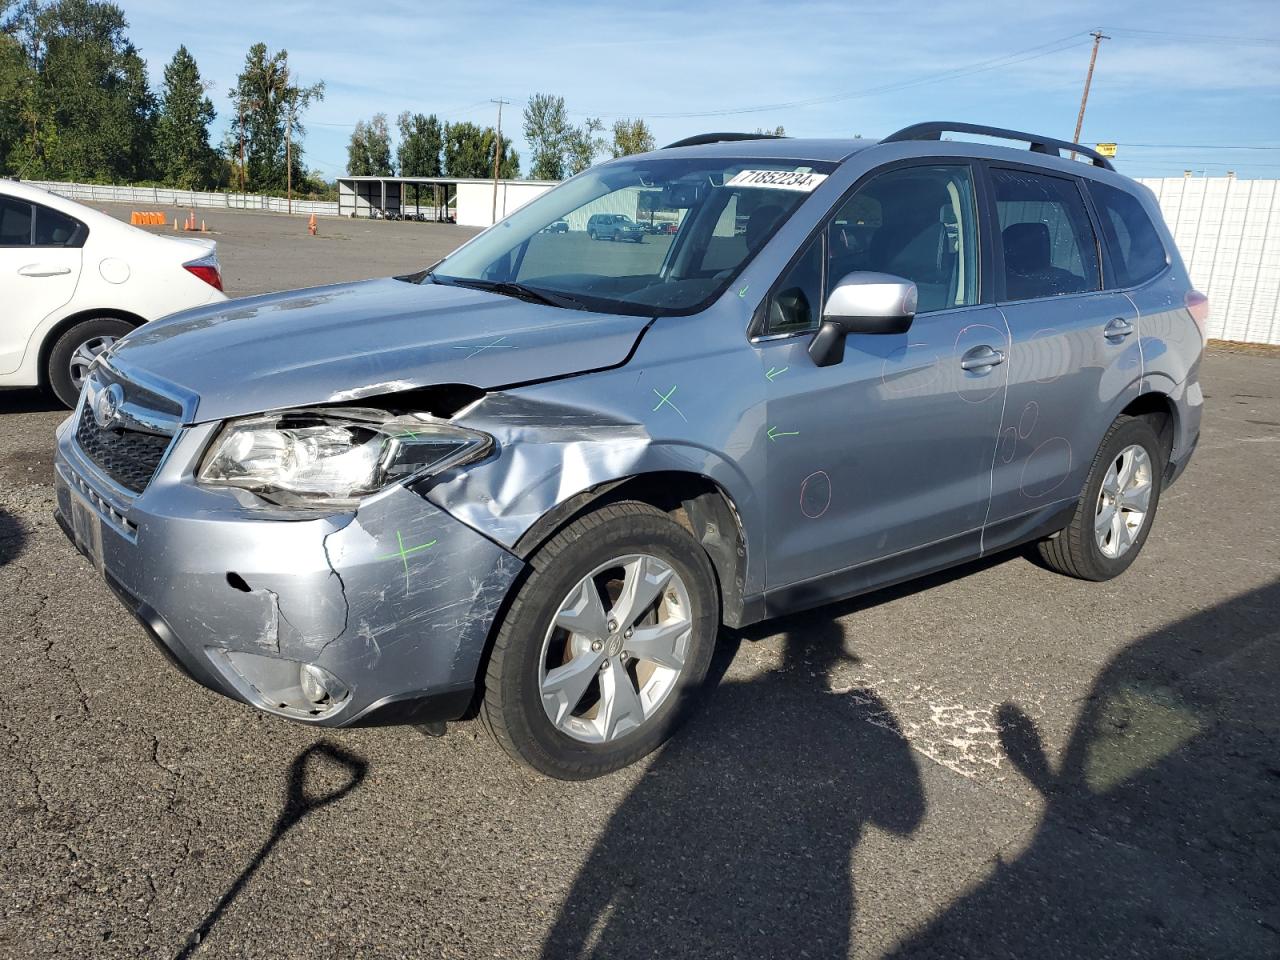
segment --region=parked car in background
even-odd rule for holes
[[[638,243],[643,241],[645,230],[638,224],[623,214],[593,214],[587,221],[587,235],[594,240],[624,240]]]
[[[568,232],[569,228],[568,222],[562,218],[547,225],[542,232],[547,233],[558,233],[562,234]]]
[[[55,464],[58,520],[172,661],[202,684],[275,715],[318,726],[438,723],[477,715],[510,756],[550,776],[582,780],[616,769],[653,751],[680,722],[707,673],[718,632],[895,584],[1029,542],[1057,572],[1097,582],[1121,575],[1143,550],[1162,494],[1187,465],[1199,440],[1206,299],[1194,290],[1152,194],[1086,146],[970,124],[920,124],[877,142],[711,135],[595,166],[537,198],[420,274],[327,286],[205,307],[133,331],[91,373],[79,411],[59,429]],[[669,248],[588,257],[543,229],[644,190],[660,191],[663,207],[684,214]],[[941,138],[944,131],[1019,141],[1033,149]],[[623,230],[624,216],[594,214],[591,229]]]
[[[0,349],[0,386],[43,386],[68,407],[75,404],[89,366],[98,355],[139,324],[179,311],[225,299],[214,240],[155,235],[47,191],[13,181],[0,180]]]

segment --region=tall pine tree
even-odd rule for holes
[[[165,69],[156,128],[156,160],[160,175],[167,184],[185,189],[201,189],[216,185],[219,166],[218,158],[209,142],[209,125],[215,117],[214,105],[206,95],[196,62],[184,46],[180,46]]]

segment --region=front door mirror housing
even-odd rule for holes
[[[918,294],[915,283],[894,275],[871,272],[853,272],[840,279],[832,289],[824,308],[821,326],[809,347],[809,353],[816,366],[839,364],[843,359],[845,337],[849,334],[901,334],[909,329],[916,311]]]

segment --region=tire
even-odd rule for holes
[[[115,340],[130,332],[134,327],[130,322],[113,318],[97,318],[80,322],[66,331],[58,338],[49,354],[45,372],[46,384],[55,397],[68,408],[74,407],[79,397],[80,387],[73,377],[72,364],[76,362],[77,372],[82,376],[89,354],[95,355]]]
[[[517,761],[552,778],[585,781],[635,763],[661,745],[679,724],[706,676],[719,626],[719,598],[713,569],[705,550],[667,514],[646,504],[625,500],[579,518],[542,546],[530,560],[531,572],[519,589],[499,625],[486,672],[480,719],[501,748]],[[597,588],[603,574],[591,579],[599,567],[636,554],[658,564],[641,569],[657,571],[664,565],[674,574],[658,588],[633,634],[624,623],[595,632],[572,633],[555,622],[562,614],[583,623],[591,618],[580,611],[590,605],[581,600],[578,614],[566,609],[589,583]],[[683,665],[676,674],[638,658],[629,663],[621,659],[624,631],[633,643],[641,643],[640,631],[659,629],[667,615],[683,639],[674,641],[677,652],[683,643]],[[543,685],[556,669],[580,662],[586,694],[564,694],[563,719],[557,724],[544,705]],[[636,725],[621,726],[628,714],[606,708],[605,692],[611,690],[609,703],[623,704],[622,687],[611,686],[615,677],[630,690],[647,689],[651,707],[635,696]],[[627,606],[625,597],[611,599],[608,586],[597,611],[601,623]],[[597,654],[584,637],[610,634]],[[584,731],[594,725],[603,729],[596,741],[587,740]],[[673,603],[678,593],[687,603]],[[684,618],[689,630],[679,631]],[[570,652],[578,643],[582,652]]]
[[[588,235],[589,239],[593,241],[598,239],[597,234],[594,230],[589,230]]]
[[[1076,578],[1093,581],[1109,580],[1122,574],[1137,558],[1149,534],[1156,515],[1166,464],[1166,454],[1153,428],[1146,419],[1121,416],[1110,427],[1099,448],[1072,520],[1061,532],[1036,544],[1039,557],[1051,570]],[[1146,454],[1149,491],[1139,527],[1130,531],[1122,517],[1134,515],[1117,508],[1126,531],[1116,538],[1117,520],[1108,524],[1104,515],[1109,506],[1100,496],[1113,466],[1122,464],[1122,456],[1131,448],[1139,448]],[[1132,500],[1136,486],[1119,498],[1123,504]],[[1116,544],[1122,545],[1118,555],[1109,555],[1108,550],[1116,550]],[[1099,537],[1106,537],[1106,550]],[[1102,532],[1109,526],[1111,533]]]

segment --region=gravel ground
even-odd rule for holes
[[[1280,458],[1280,359],[1212,349],[1202,374],[1207,396],[1203,443],[1185,477],[1165,495],[1145,553],[1122,579],[1098,586],[1057,577],[1016,554],[724,638],[715,688],[688,728],[646,763],[585,785],[545,781],[511,765],[473,724],[456,724],[439,740],[406,728],[316,733],[209,694],[171,669],[52,522],[51,432],[63,414],[31,391],[0,392],[0,606],[6,623],[0,654],[0,802],[0,956],[513,957],[1273,957],[1280,954],[1280,524],[1274,493]],[[229,290],[238,294],[408,270],[429,263],[469,233],[453,226],[323,221],[313,241],[300,218],[212,214]]]

